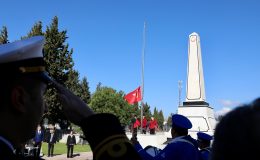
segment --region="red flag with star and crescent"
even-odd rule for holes
[[[133,104],[137,102],[141,101],[142,97],[141,92],[141,87],[139,86],[138,88],[124,96],[124,99],[128,101],[127,102],[130,104]]]

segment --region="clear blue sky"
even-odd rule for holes
[[[256,0],[223,0],[213,1],[201,0],[197,1],[187,0],[178,1],[174,0],[78,0],[71,1],[53,0],[20,0],[1,1],[0,27],[7,26],[9,33],[9,40],[14,41],[25,35],[37,21],[42,21],[44,28],[51,23],[53,17],[58,15],[60,29],[66,29],[68,33],[68,43],[74,50],[75,69],[79,71],[81,77],[86,76],[92,93],[99,81],[104,85],[127,93],[141,85],[141,63],[143,24],[147,21],[145,68],[145,86],[144,101],[152,106],[152,111],[155,106],[163,110],[165,117],[176,111],[178,103],[178,80],[183,80],[182,100],[185,100],[185,89],[187,66],[188,35],[195,31],[200,35],[201,41],[202,53],[207,102],[213,107],[216,112],[227,110],[241,103],[246,103],[260,96],[260,53],[259,49],[260,45],[260,2]]]

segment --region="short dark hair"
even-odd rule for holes
[[[233,110],[225,115],[218,124],[215,131],[214,135],[214,139],[212,147],[212,160],[223,160],[234,159],[238,160],[246,158],[247,159],[254,159],[253,157],[259,157],[260,147],[260,128],[259,124],[260,120],[260,99],[257,99],[250,104],[242,105]]]
[[[179,126],[172,126],[172,130],[173,128],[178,134],[179,135],[188,135],[188,129],[177,127]]]

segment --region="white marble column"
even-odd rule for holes
[[[202,59],[201,55],[200,38],[198,34],[194,32],[193,33],[189,35],[188,61],[187,74],[186,96],[186,102],[197,102],[201,101],[205,102],[206,101],[205,94],[204,79],[203,72]]]

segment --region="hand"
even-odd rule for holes
[[[66,117],[72,122],[77,125],[79,125],[82,119],[83,119],[94,114],[95,114],[85,103],[85,102],[81,100],[78,96],[75,95],[70,91],[66,88],[60,84],[56,82],[54,82],[54,86],[57,90],[58,94],[58,96],[62,105],[62,108]]]
[[[139,142],[136,137],[132,137],[130,140],[133,145],[138,144],[136,143],[140,143]]]

